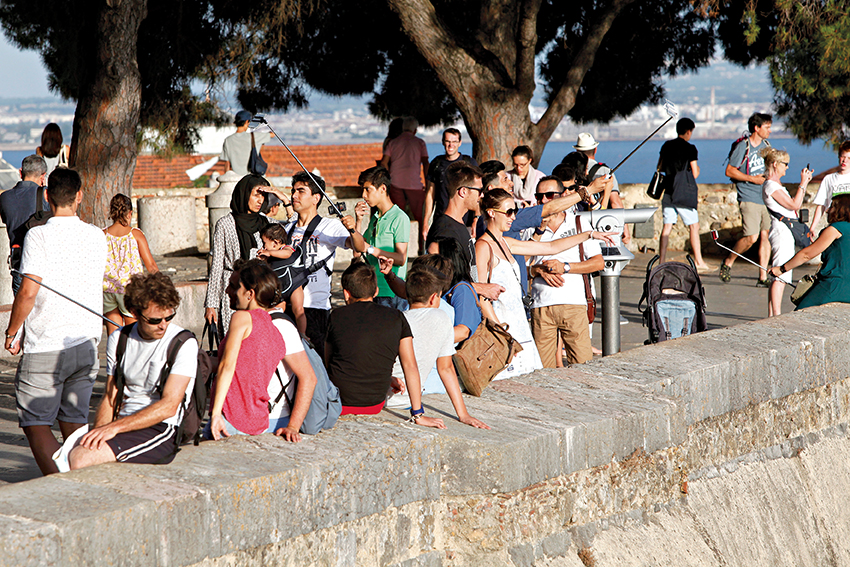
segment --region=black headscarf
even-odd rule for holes
[[[230,206],[236,225],[238,240],[240,248],[240,256],[246,260],[250,259],[250,249],[258,247],[254,235],[261,230],[270,222],[258,212],[251,212],[248,207],[248,201],[254,187],[261,186],[270,186],[270,184],[262,175],[248,174],[238,182],[232,194]]]

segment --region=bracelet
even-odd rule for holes
[[[780,273],[786,273],[786,271],[785,264],[784,264],[780,266]]]
[[[425,411],[423,407],[421,407],[417,410],[413,410],[411,407],[410,413],[412,417],[414,417],[421,416],[425,414]]]
[[[589,234],[589,239],[594,239],[593,234],[596,231],[592,230],[591,230]]]
[[[9,335],[11,334],[6,334],[5,337],[7,340],[10,339],[14,339],[16,335],[15,334]]]

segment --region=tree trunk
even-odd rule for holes
[[[587,30],[584,44],[575,55],[572,68],[563,79],[549,107],[537,123],[532,122],[528,107],[534,93],[536,29],[541,0],[483,0],[478,34],[473,38],[456,36],[440,19],[431,0],[388,0],[389,7],[398,14],[403,28],[452,96],[464,117],[473,145],[473,154],[478,163],[495,158],[512,167],[510,153],[518,145],[529,145],[534,153],[533,165],[537,165],[545,145],[562,119],[575,103],[575,98],[605,35],[621,11],[635,0],[610,0],[599,8]]]
[[[91,80],[83,81],[75,113],[70,163],[82,177],[83,199],[78,212],[82,219],[98,226],[107,225],[110,200],[118,193],[130,195],[137,154],[136,138],[140,119],[141,84],[137,58],[137,43],[139,27],[147,13],[147,0],[101,0],[102,5],[98,19],[96,57],[91,63]]]

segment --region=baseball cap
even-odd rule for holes
[[[251,120],[253,116],[249,111],[241,110],[235,114],[234,122],[236,125],[240,125],[247,121]]]

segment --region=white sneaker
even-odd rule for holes
[[[56,451],[52,457],[58,468],[60,473],[68,472],[70,471],[70,467],[68,459],[68,455],[73,447],[74,447],[78,439],[89,431],[89,425],[86,424],[75,430],[64,442],[61,448]]]

